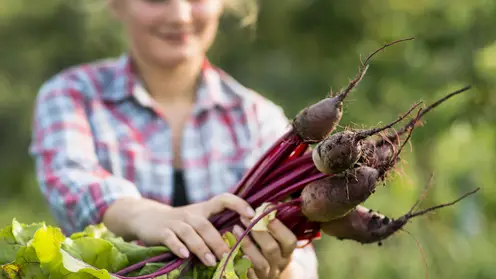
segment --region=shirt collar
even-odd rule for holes
[[[212,65],[206,58],[202,66],[200,86],[197,91],[197,100],[195,106],[196,111],[208,110],[217,107],[227,109],[239,105],[243,97],[241,90],[242,87],[238,84],[231,77],[221,70]],[[153,101],[142,85],[139,79],[133,71],[132,62],[128,54],[124,54],[119,57],[115,63],[115,75],[109,89],[104,91],[102,96],[104,100],[112,102],[119,102],[131,97],[133,97],[143,105],[147,106],[151,105]]]

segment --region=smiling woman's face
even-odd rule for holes
[[[203,57],[215,38],[221,13],[223,9],[222,0],[110,0],[110,5],[114,13],[124,26],[132,52],[143,60],[164,66],[173,66],[199,56]]]

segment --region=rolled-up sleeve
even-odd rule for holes
[[[36,99],[33,127],[32,142],[29,150],[35,161],[37,179],[42,193],[47,200],[56,222],[66,234],[81,230],[88,225],[101,222],[105,211],[113,201],[122,197],[140,197],[138,190],[130,181],[114,176],[99,165],[87,113],[87,101],[83,93],[84,86],[81,82],[62,77],[54,77],[42,86]]]
[[[269,105],[258,110],[258,117],[260,125],[260,133],[261,141],[263,144],[261,148],[264,151],[268,149],[274,142],[291,128],[290,120],[286,117],[282,108],[269,102]],[[318,279],[318,263],[315,251],[313,245],[309,244],[302,248],[296,248],[293,254],[292,262],[301,266],[305,273],[304,277],[300,277],[303,279]]]

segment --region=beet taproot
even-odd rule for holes
[[[363,206],[359,205],[346,215],[340,218],[326,222],[320,224],[321,231],[325,234],[341,240],[352,240],[364,244],[368,244],[383,241],[405,226],[410,219],[444,207],[450,206],[456,203],[481,189],[477,188],[469,192],[452,202],[431,207],[426,209],[413,212],[420,200],[418,200],[408,213],[396,219],[391,218],[380,214]]]
[[[367,137],[371,136],[391,127],[408,116],[410,112],[422,103],[420,102],[413,106],[403,115],[396,120],[382,127],[359,131],[349,130],[345,130],[331,135],[327,138],[316,145],[312,152],[312,158],[317,169],[324,174],[338,174],[353,167],[358,161],[362,155],[363,142]]]
[[[350,171],[344,175],[336,176],[329,176],[319,180],[310,183],[303,188],[301,195],[302,203],[301,207],[302,212],[310,221],[321,222],[325,222],[343,216],[358,205],[366,200],[375,190],[377,180],[379,176],[379,172],[375,169],[366,166],[362,166]]]

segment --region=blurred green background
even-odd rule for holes
[[[403,231],[386,241],[382,247],[335,240],[325,236],[315,243],[319,253],[321,278],[417,279],[425,277],[426,268],[415,238],[421,243],[430,278],[475,279],[496,278],[496,190],[496,110],[496,0],[415,1],[399,0],[360,0],[338,1],[285,0],[281,1],[263,1],[256,28],[241,29],[235,19],[226,17],[215,45],[210,54],[211,60],[248,86],[262,93],[285,108],[288,117],[292,117],[301,109],[325,96],[331,87],[336,92],[355,76],[360,57],[364,57],[386,42],[414,35],[416,40],[396,45],[387,49],[374,58],[365,78],[346,103],[342,126],[359,127],[377,125],[394,119],[419,99],[428,103],[467,84],[474,85],[473,89],[451,100],[427,115],[424,127],[416,129],[412,140],[413,148],[404,151],[402,173],[392,178],[386,187],[381,187],[365,205],[395,218],[406,212],[414,202],[428,180],[430,173],[434,172],[434,184],[421,206],[425,207],[450,200],[477,186],[483,190],[455,206],[414,220],[406,228],[414,237]],[[48,0],[42,1],[2,0],[0,16],[0,179],[2,183],[0,199],[0,225],[5,226],[15,217],[22,222],[42,221],[53,222],[35,181],[33,163],[28,155],[34,98],[42,82],[65,67],[110,56],[119,56],[124,49],[119,28],[99,4],[84,5],[82,0]]]

